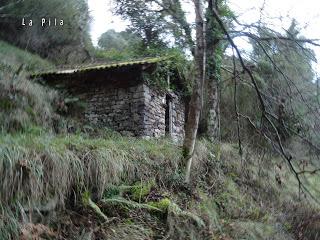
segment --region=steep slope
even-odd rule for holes
[[[1,72],[6,71],[16,72],[21,67],[28,72],[31,72],[37,70],[46,70],[50,69],[54,67],[54,65],[48,61],[47,61],[36,55],[23,50],[11,45],[10,44],[0,40],[0,68]]]
[[[51,128],[53,124],[54,117],[56,116],[53,111],[55,99],[57,98],[57,94],[52,90],[39,85],[27,79],[27,75],[35,71],[47,70],[55,67],[49,62],[42,59],[38,56],[10,45],[6,42],[0,41],[0,131],[7,131],[11,132],[27,130],[36,125]]]
[[[59,96],[53,91],[26,79],[27,72],[53,67],[50,63],[38,57],[0,41],[1,70],[0,76],[0,240],[16,239],[188,239],[318,239],[320,228],[319,207],[306,196],[299,195],[297,183],[285,164],[276,167],[274,156],[270,153],[260,154],[248,147],[244,149],[243,157],[239,158],[237,146],[232,144],[213,144],[201,139],[197,144],[192,176],[192,186],[185,186],[179,164],[182,149],[168,139],[148,140],[123,137],[109,129],[95,129],[90,126],[83,126],[71,132],[54,133],[55,126],[64,124],[66,120],[57,113],[56,100]],[[313,187],[320,177],[308,177],[310,190],[317,198],[318,194]]]
[[[2,184],[0,188],[1,204],[0,239],[15,239],[28,236],[58,239],[166,239],[242,239],[300,239],[298,235],[316,237],[319,221],[315,210],[304,201],[298,202],[295,183],[288,171],[283,167],[282,186],[275,181],[275,173],[270,162],[258,162],[259,156],[248,150],[243,161],[238,157],[237,148],[229,144],[218,146],[202,141],[198,143],[193,175],[193,184],[191,189],[184,188],[183,177],[179,172],[178,165],[181,149],[166,139],[149,141],[123,137],[111,132],[105,132],[99,137],[82,134],[63,136],[56,136],[41,132],[15,135],[0,135],[0,164]]]

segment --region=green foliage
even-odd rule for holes
[[[82,195],[82,203],[85,207],[89,207],[101,218],[105,221],[107,221],[109,220],[107,216],[102,212],[98,205],[94,203],[91,199],[90,193],[87,191],[85,191]]]
[[[204,221],[202,216],[196,212],[192,212],[187,210],[183,210],[176,204],[172,202],[169,206],[168,211],[168,223],[169,235],[177,239],[211,239],[213,236],[211,229],[208,231],[204,231],[207,227]]]
[[[85,191],[82,195],[82,201],[81,201],[85,206],[89,204],[89,202],[91,195],[89,191]]]
[[[156,201],[152,201],[148,202],[148,205],[155,207],[163,211],[163,212],[167,212],[168,209],[171,203],[172,203],[170,199],[168,198],[164,198],[159,201],[155,202]]]
[[[315,121],[312,110],[310,113],[310,106],[316,106],[317,104],[314,100],[312,92],[316,92],[316,87],[313,82],[314,78],[314,73],[312,65],[315,60],[315,53],[303,42],[297,44],[296,39],[301,40],[305,39],[300,34],[299,26],[294,19],[290,26],[282,36],[290,40],[282,40],[278,39],[280,33],[275,33],[266,28],[260,28],[258,34],[263,37],[275,38],[267,42],[260,42],[252,41],[254,51],[252,57],[257,64],[257,75],[263,84],[260,89],[272,100],[268,100],[272,106],[269,111],[275,115],[278,120],[274,120],[274,124],[278,129],[284,141],[288,141],[298,132],[302,134],[309,134],[306,126],[312,126]],[[280,107],[284,113],[280,115]]]
[[[0,14],[4,16],[0,25],[0,39],[4,40],[22,48],[27,49],[44,57],[59,63],[82,62],[90,58],[89,52],[92,47],[89,35],[89,14],[86,0],[72,0],[68,1],[60,0],[47,0],[43,1],[33,0],[18,1],[10,0],[0,3]],[[28,25],[29,18],[33,20],[33,26],[17,28],[17,21],[21,24],[22,16]],[[58,25],[63,18],[64,26],[48,26],[49,17],[52,25],[57,17]],[[41,26],[41,19],[44,15],[46,19],[46,26]],[[15,22],[9,19],[15,18],[20,19]]]
[[[139,36],[143,40],[142,49],[147,50],[151,48],[167,48],[167,46],[173,46],[182,49],[186,49],[190,50],[193,46],[192,32],[191,27],[187,20],[186,14],[180,1],[169,1],[165,0],[155,1],[144,1],[138,0],[134,1],[128,0],[120,0],[115,2],[115,12],[124,19],[131,22],[129,30]]]
[[[118,33],[114,30],[108,30],[108,31],[102,34],[99,39],[98,43],[99,47],[106,49],[114,49],[120,51],[127,48],[129,44],[127,43],[126,39],[124,39],[121,33]]]
[[[12,101],[8,98],[4,98],[0,99],[0,108],[4,110],[4,111],[8,111],[9,110],[14,109],[15,105],[14,107],[14,103],[12,103]]]
[[[219,7],[219,12],[220,16],[228,20],[229,19],[235,18],[236,17],[234,12],[231,10],[226,1],[222,0],[223,1],[218,1],[219,6],[218,9]]]
[[[307,239],[317,239],[319,234],[320,228],[320,222],[317,209],[311,206],[307,207],[305,205],[297,203],[298,204],[289,204],[285,207],[286,215],[286,220],[285,227],[297,238],[299,238],[299,236],[303,236]]]
[[[167,59],[158,63],[156,71],[152,73],[144,73],[143,76],[144,79],[149,85],[154,86],[163,90],[173,90],[177,89],[182,90],[185,95],[189,95],[191,90],[191,85],[192,83],[190,79],[190,71],[192,67],[190,61],[188,61],[182,52],[178,49],[168,49],[160,51],[155,49],[151,50],[150,48],[150,54],[152,55],[157,52],[162,56],[167,57]],[[170,83],[168,86],[168,76],[170,79]]]
[[[136,240],[147,239],[151,239],[155,236],[154,235],[153,231],[148,226],[137,223],[134,222],[129,224],[125,222],[116,225],[112,225],[112,231],[107,232],[106,239],[113,240],[117,240],[121,239],[126,240]]]
[[[102,49],[109,50],[116,50],[122,52],[135,49],[135,48],[141,44],[142,41],[143,40],[134,34],[128,31],[117,32],[114,30],[108,30],[108,31],[102,34],[99,39],[98,44]]]
[[[131,50],[127,49],[126,51],[121,51],[114,49],[106,50],[96,49],[94,52],[97,59],[109,62],[120,61],[131,60],[136,58],[136,54]]]
[[[95,54],[96,58],[101,60],[113,62],[111,61],[120,61],[127,60],[144,57],[146,56],[145,52],[143,51],[142,42],[141,38],[135,34],[128,31],[116,32],[113,30],[109,30],[100,36],[98,44],[100,48],[95,50]]]
[[[155,185],[154,181],[152,181],[145,183],[139,182],[134,186],[132,187],[131,192],[131,198],[135,201],[139,202],[143,199],[148,196],[152,189]]]
[[[106,204],[106,207],[115,206],[119,205],[117,206],[123,207],[129,212],[136,209],[142,209],[154,212],[154,211],[159,212],[162,210],[154,206],[148,205],[150,204],[141,203],[135,202],[137,201],[128,200],[124,198],[118,196],[112,198],[102,199],[102,203]]]
[[[277,239],[281,240],[292,239],[291,236],[286,233],[280,229],[278,230],[276,225],[268,223],[269,222],[264,223],[252,221],[239,221],[234,223],[233,224],[233,230],[232,228],[233,235],[236,239],[261,240]]]
[[[221,90],[220,108],[221,114],[221,136],[224,141],[233,141],[238,138],[237,133],[237,124],[234,111],[235,107],[234,96],[235,98],[233,73],[222,71],[221,79],[219,87]],[[243,74],[241,76],[242,82],[237,77],[237,98],[238,112],[246,116],[249,116],[253,123],[261,127],[261,111],[257,102],[256,94],[247,75]],[[245,141],[250,142],[251,146],[263,145],[264,141],[257,133],[255,129],[245,120],[247,119],[240,118],[241,138]],[[233,66],[233,61],[231,57],[225,56],[223,59],[223,66]],[[259,86],[264,86],[264,79],[258,76],[260,74],[254,74],[256,80]],[[236,60],[236,66],[240,69],[239,63]]]
[[[211,198],[204,195],[202,195],[200,196],[204,199],[203,200],[200,204],[200,210],[202,215],[206,216],[209,222],[210,228],[215,229],[219,231],[221,230],[221,219],[219,213],[219,209],[216,203],[214,198]]]
[[[161,12],[149,11],[153,3],[144,1],[119,0],[115,2],[115,12],[120,15],[124,19],[128,20],[131,22],[129,30],[136,35],[137,35],[142,39],[146,50],[147,46],[156,45],[164,45],[162,37],[167,31],[166,26],[166,22]]]
[[[178,164],[181,160],[182,149],[167,139],[158,139],[148,140],[122,137],[115,132],[101,130],[96,132],[88,126],[84,127],[84,133],[55,134],[48,130],[53,127],[55,93],[26,79],[23,70],[19,72],[19,64],[29,62],[24,68],[29,71],[50,67],[50,63],[0,42],[0,55],[7,57],[0,65],[0,123],[3,130],[0,134],[0,239],[19,239],[20,217],[24,215],[27,208],[31,216],[46,203],[53,199],[58,199],[57,217],[65,213],[69,228],[73,228],[77,236],[71,230],[70,236],[81,239],[80,236],[93,234],[106,239],[151,239],[155,238],[184,239],[290,239],[286,231],[291,231],[298,236],[302,233],[313,238],[319,231],[316,210],[305,209],[299,206],[302,213],[295,210],[283,212],[281,207],[296,199],[296,182],[290,177],[285,177],[285,184],[278,186],[274,179],[273,162],[272,154],[268,155],[268,161],[261,161],[261,156],[250,150],[245,149],[243,157],[239,158],[236,146],[230,144],[214,145],[203,140],[197,144],[194,159],[191,192],[185,193],[181,190],[183,182]],[[103,36],[101,42],[108,51],[97,50],[97,56],[111,61],[128,59],[141,56],[169,56],[168,60],[158,65],[156,72],[153,76],[145,76],[149,82],[167,89],[166,77],[183,79],[186,93],[192,84],[192,67],[181,48],[163,47],[164,39],[158,32],[163,26],[167,26],[168,22],[153,22],[164,17],[147,13],[151,25],[157,25],[150,31],[156,35],[147,36],[149,29],[140,27],[146,23],[139,20],[138,7],[149,8],[148,1],[119,1],[130,4],[124,11],[132,11],[131,20],[137,19],[135,32],[140,34],[146,44],[134,49],[121,52],[121,45],[129,49],[132,36],[126,37],[121,33],[109,32]],[[243,85],[239,87],[239,103],[241,111],[246,111],[257,122],[259,121],[258,108],[251,88]],[[280,77],[264,57],[258,64],[258,85],[263,90],[270,88],[270,78]],[[215,51],[216,57],[212,63],[211,72],[218,81],[222,78],[220,72],[224,48],[221,44]],[[222,82],[224,99],[221,104],[232,109],[232,87]],[[172,34],[177,36],[175,45],[184,46],[185,42],[180,30],[175,28]],[[279,50],[281,44],[274,44],[273,57],[282,64],[283,57]],[[233,15],[228,8],[220,7],[221,13],[225,18]],[[78,99],[66,98],[64,103],[77,106]],[[96,214],[108,224],[97,224]],[[85,209],[72,206],[79,201],[83,203]],[[59,230],[66,228],[62,221],[63,228],[57,224],[49,224]],[[304,229],[299,229],[299,222],[308,223]],[[313,186],[319,179],[314,177],[309,179]],[[284,64],[283,69],[294,72],[291,67]],[[302,64],[296,66],[302,71],[308,69]],[[62,212],[67,203],[71,211]],[[76,226],[71,225],[74,218],[72,214],[76,215]],[[79,225],[85,229],[83,234],[79,233]],[[230,125],[230,119],[226,119],[224,127]],[[285,222],[279,217],[279,213],[285,215]],[[215,36],[221,37],[221,32],[216,31]],[[47,4],[59,4],[56,0]],[[71,30],[60,34],[72,34]],[[306,71],[306,79],[312,75]],[[172,83],[172,88],[181,83]],[[305,110],[298,108],[301,115]],[[50,41],[59,41],[54,37]],[[142,4],[134,7],[134,3]],[[68,43],[74,41],[67,38]],[[86,211],[89,206],[91,211]]]
[[[121,193],[120,187],[116,186],[108,186],[105,190],[103,194],[103,198],[112,198],[116,196],[119,196]]]

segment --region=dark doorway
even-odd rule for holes
[[[165,131],[167,136],[172,136],[172,97],[170,95],[166,95],[166,105],[165,122]]]

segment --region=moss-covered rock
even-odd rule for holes
[[[166,212],[168,209],[171,203],[171,200],[168,198],[163,198],[162,200],[158,201],[151,201],[147,203],[149,205],[157,208],[164,212]]]

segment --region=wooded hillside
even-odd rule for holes
[[[319,203],[320,136],[319,127],[319,83],[315,69],[317,40],[302,35],[300,23],[292,19],[290,26],[278,31],[262,21],[252,24],[241,23],[227,1],[213,0],[174,1],[164,0],[121,0],[113,2],[113,13],[131,23],[126,31],[109,30],[101,36],[97,47],[93,46],[89,34],[90,17],[87,2],[82,0],[62,1],[4,0],[0,5],[0,240],[55,239],[200,239],[228,240],[233,239],[319,239],[320,228]],[[142,118],[142,125],[157,124],[157,136],[145,138],[124,131],[116,131],[103,121],[84,121],[88,103],[80,99],[91,87],[101,94],[106,92],[99,76],[104,80],[123,81],[117,94],[119,116],[130,124]],[[57,15],[66,22],[62,28],[42,27],[39,22],[29,28],[21,26],[21,18],[34,19],[45,16],[53,19]],[[158,108],[164,111],[162,122],[155,122],[153,117],[135,114],[134,107],[141,109],[138,113],[160,115],[161,111],[146,111],[146,104],[152,105],[155,98],[159,103]],[[129,93],[138,97],[118,99],[126,94],[124,83],[135,84],[135,80],[143,90]],[[182,141],[170,137],[179,115],[179,124],[184,120]],[[109,95],[94,99],[101,109],[112,109],[114,98],[108,101]],[[79,96],[71,95],[78,89],[76,81],[85,75]],[[250,50],[237,44],[236,38],[244,38],[250,46]],[[177,111],[173,99],[177,95],[183,108]],[[186,3],[196,18],[190,23]],[[121,116],[122,106],[133,115]],[[44,76],[51,77],[52,85],[45,81]],[[115,116],[112,112],[101,116]]]

